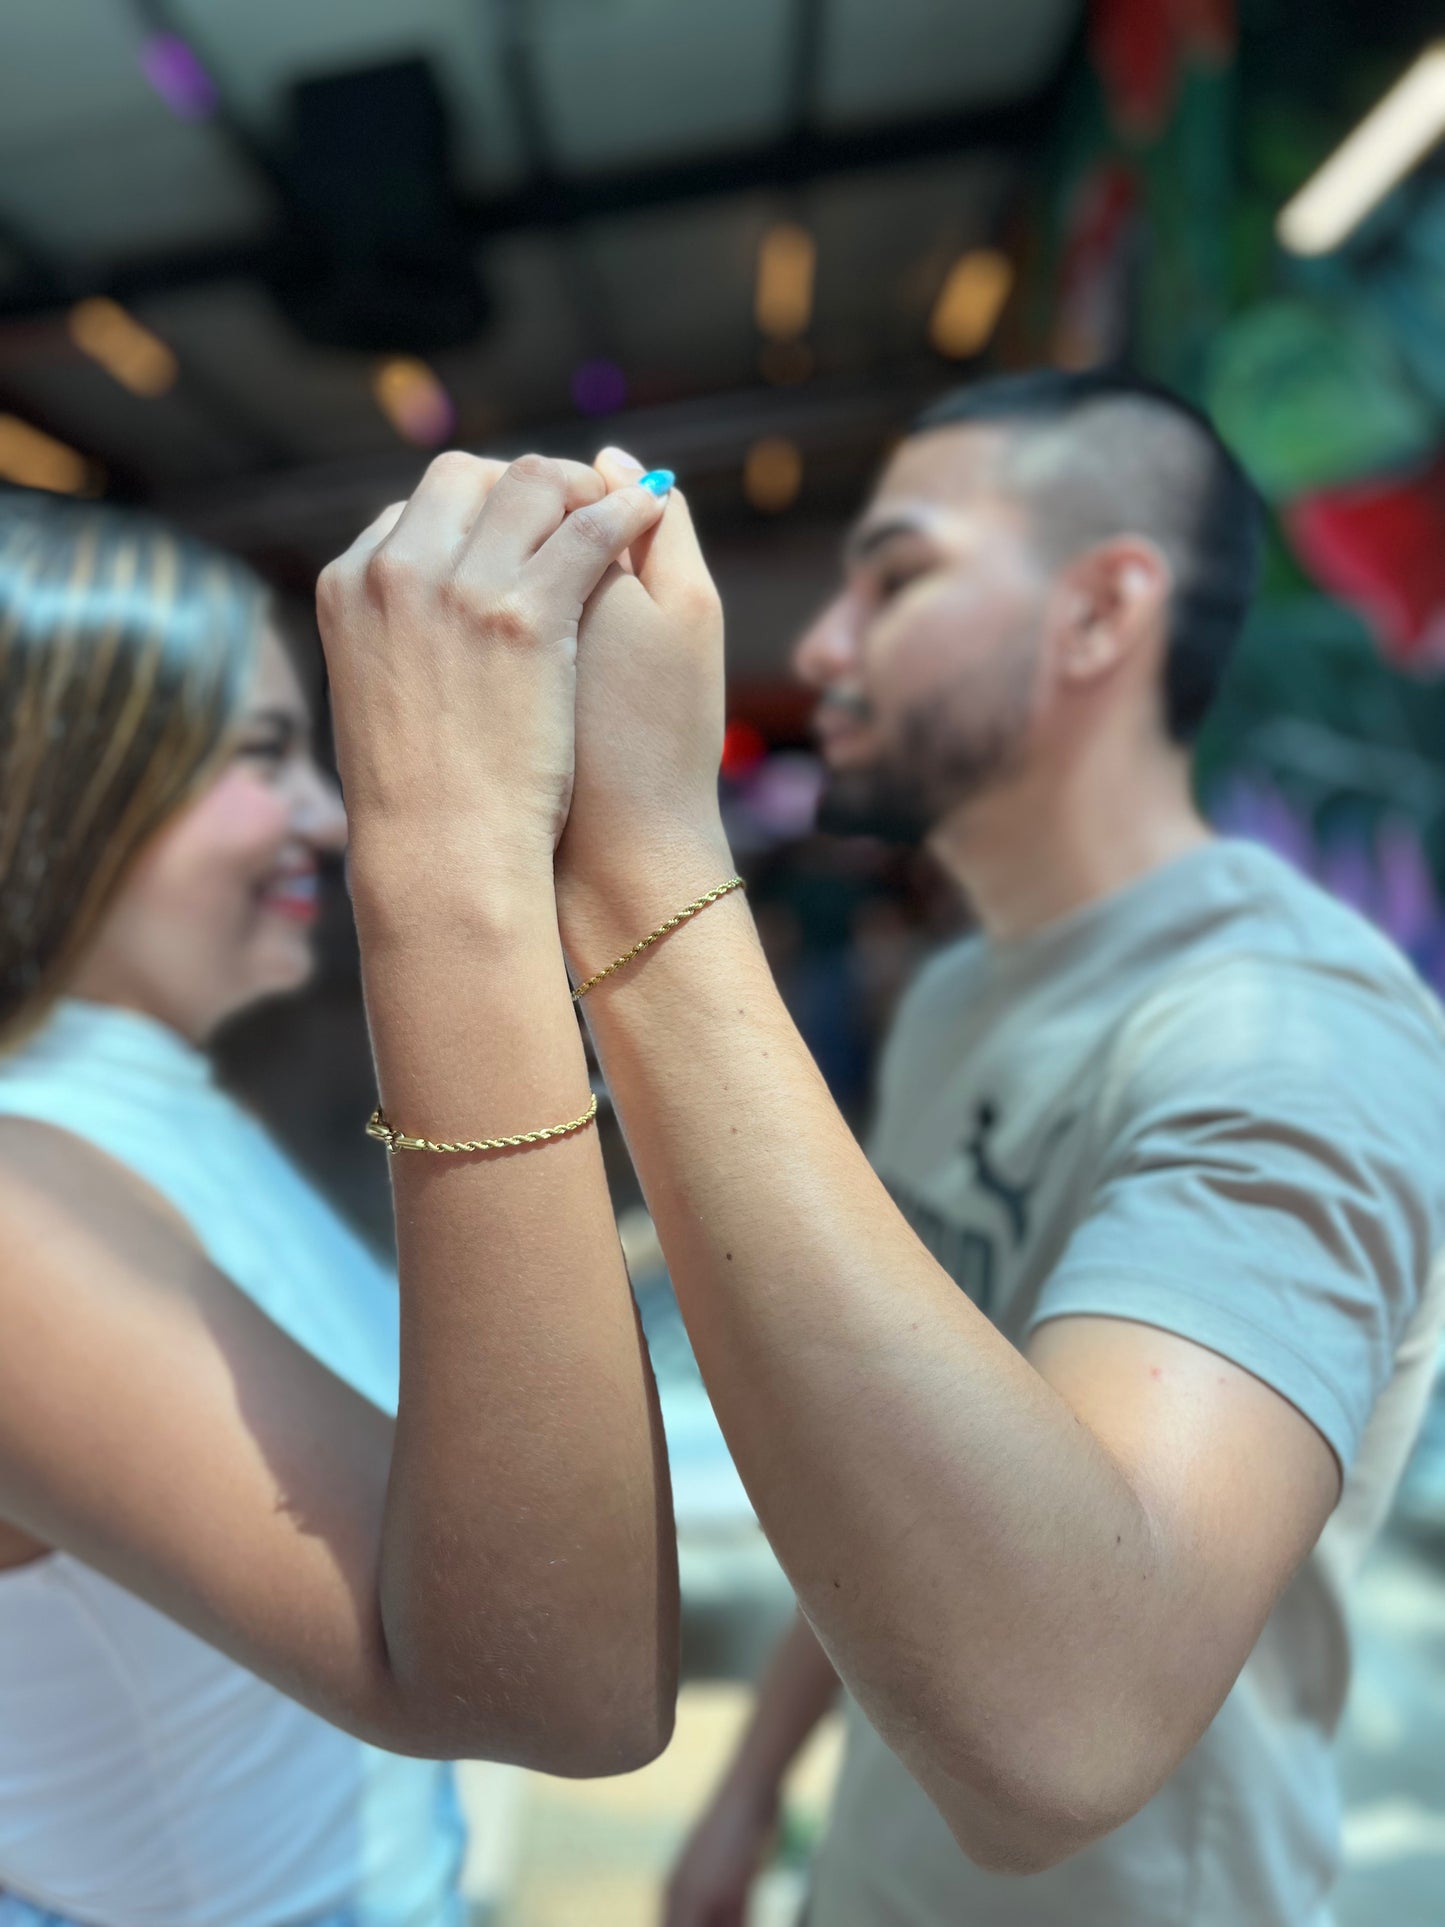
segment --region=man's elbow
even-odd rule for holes
[[[1023,1876],[1045,1872],[1084,1850],[1126,1822],[1138,1808],[1119,1808],[1036,1797],[1003,1805],[970,1801],[966,1810],[943,1811],[957,1843],[968,1858],[983,1871],[1001,1875]]]

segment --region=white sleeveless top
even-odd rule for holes
[[[465,1913],[456,1889],[465,1841],[450,1768],[387,1755],[332,1727],[136,1598],[64,1553],[0,1575],[0,1886],[58,1913],[117,1927],[280,1927],[338,1915],[353,1927],[457,1927]],[[130,1168],[183,1215],[214,1265],[305,1349],[380,1408],[395,1411],[398,1377],[398,1305],[394,1281],[264,1133],[214,1082],[207,1059],[166,1026],[127,1010],[67,1001],[29,1044],[0,1061],[0,1111],[65,1128]]]

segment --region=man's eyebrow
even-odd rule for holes
[[[845,561],[856,564],[866,561],[880,549],[900,537],[916,537],[926,533],[924,525],[916,519],[901,516],[862,525],[851,532],[845,542]]]

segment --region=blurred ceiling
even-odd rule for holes
[[[104,471],[109,494],[153,503],[301,578],[357,517],[404,488],[422,459],[382,414],[373,386],[381,354],[423,355],[451,399],[450,441],[513,450],[524,440],[588,450],[605,434],[702,473],[730,469],[760,433],[870,458],[912,397],[943,370],[928,346],[928,318],[951,265],[990,238],[1045,128],[1080,24],[1077,0],[424,0],[9,0],[0,13],[0,408],[68,443]],[[817,244],[805,348],[764,380],[754,302],[759,243],[781,221],[802,225]],[[109,294],[175,352],[179,378],[157,397],[134,394],[78,348],[66,324],[77,299]]]

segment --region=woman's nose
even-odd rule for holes
[[[308,843],[322,852],[341,853],[347,845],[347,824],[344,806],[338,785],[331,776],[312,765],[305,773],[297,803],[295,827]]]

